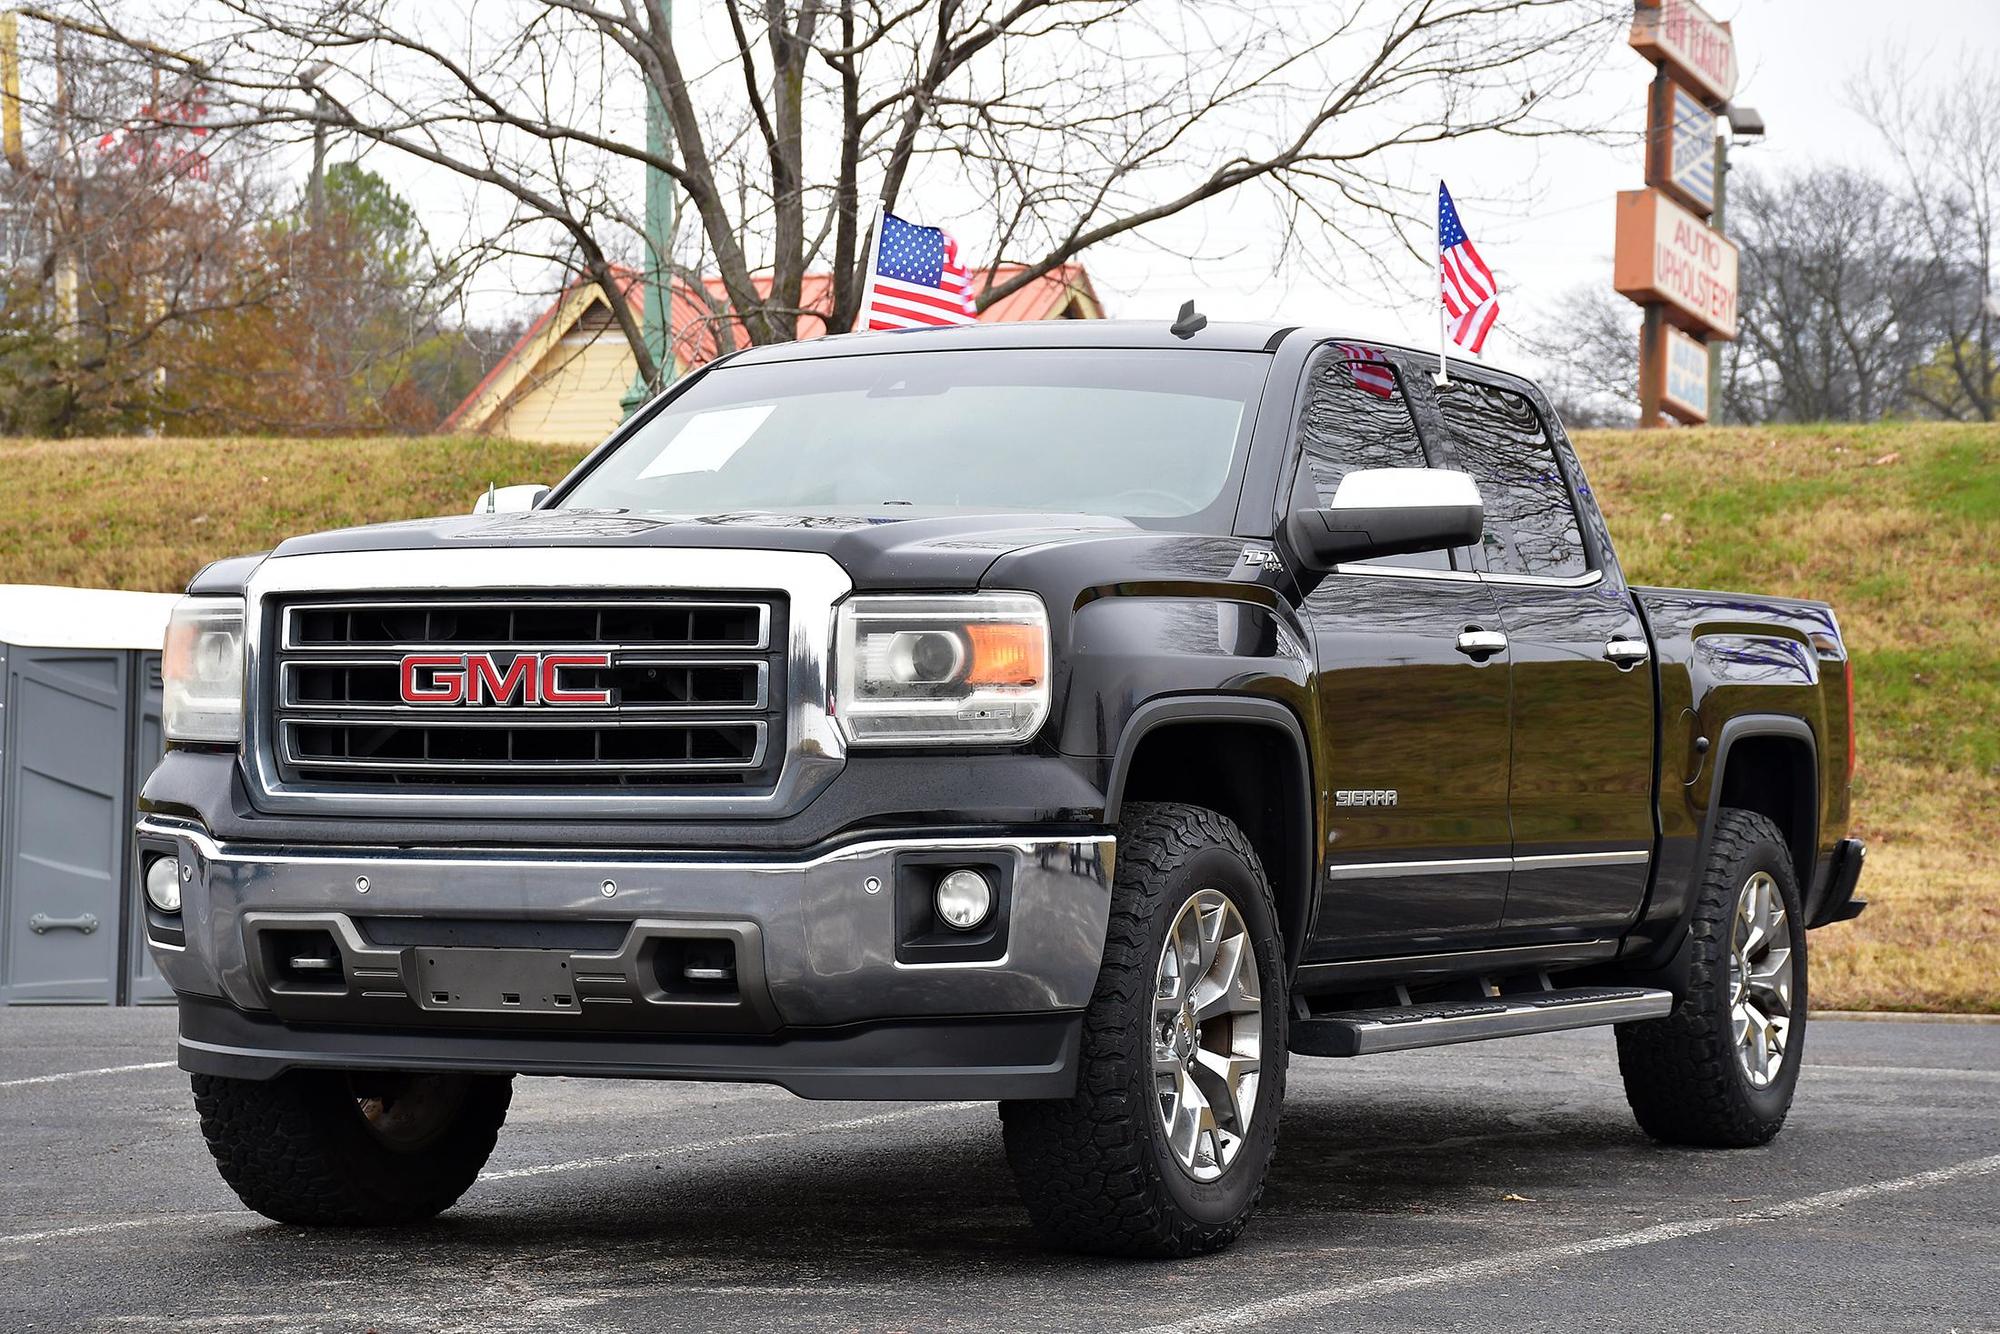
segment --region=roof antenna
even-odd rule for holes
[[[1197,313],[1193,300],[1184,302],[1175,321],[1170,327],[1170,333],[1179,338],[1186,339],[1205,328],[1208,322],[1207,316]]]

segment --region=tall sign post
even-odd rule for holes
[[[646,266],[640,277],[643,291],[642,337],[658,368],[655,380],[649,383],[643,372],[635,372],[635,379],[620,403],[627,419],[674,379],[675,367],[671,319],[672,297],[671,259],[675,209],[674,185],[667,173],[649,164],[645,169],[645,197],[644,202]],[[649,78],[647,102],[647,150],[654,159],[665,158],[671,140],[663,98]],[[670,22],[671,0],[664,0],[660,7],[662,24]]]
[[[1636,0],[1630,44],[1656,66],[1649,99],[1644,189],[1618,194],[1614,286],[1644,310],[1639,356],[1642,429],[1663,425],[1663,413],[1690,425],[1708,420],[1718,408],[1719,386],[1711,372],[1720,343],[1733,340],[1737,333],[1738,254],[1720,230],[1724,163],[1718,124],[1737,88],[1737,54],[1729,24],[1714,20],[1695,0]]]

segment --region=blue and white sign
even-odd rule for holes
[[[1675,86],[1673,90],[1673,115],[1670,152],[1670,184],[1696,209],[1705,214],[1713,211],[1715,199],[1714,148],[1717,131],[1715,115],[1687,91]]]
[[[1669,324],[1665,329],[1665,378],[1661,405],[1679,419],[1690,424],[1699,424],[1709,419],[1709,354],[1705,344]]]

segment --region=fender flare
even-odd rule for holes
[[[1808,749],[1813,775],[1808,846],[1817,847],[1819,810],[1818,793],[1819,756],[1817,739],[1807,721],[1793,716],[1773,714],[1744,714],[1726,720],[1718,731],[1714,751],[1714,766],[1709,788],[1710,800],[1703,815],[1685,901],[1663,957],[1655,954],[1659,966],[1641,966],[1638,977],[1669,987],[1678,997],[1685,989],[1691,925],[1697,902],[1696,882],[1704,874],[1722,807],[1721,794],[1731,748],[1738,741],[1752,737],[1777,736],[1803,742]],[[1811,897],[1811,867],[1801,873],[1801,900]]]
[[[1291,879],[1304,890],[1281,918],[1289,965],[1295,969],[1318,906],[1316,788],[1311,752],[1303,725],[1291,708],[1276,700],[1251,695],[1172,695],[1145,701],[1128,716],[1107,776],[1104,815],[1106,825],[1115,825],[1120,817],[1131,764],[1146,735],[1164,726],[1189,723],[1224,723],[1265,727],[1283,734],[1294,751],[1304,783],[1287,797],[1289,815],[1301,833],[1292,852]]]
[[[1694,864],[1698,873],[1706,865],[1722,805],[1721,795],[1732,745],[1748,737],[1778,736],[1805,743],[1811,768],[1811,791],[1808,802],[1808,825],[1804,841],[1810,855],[1816,855],[1818,845],[1819,803],[1819,750],[1817,738],[1808,721],[1793,716],[1772,714],[1744,714],[1724,721],[1715,743],[1714,771],[1709,784],[1710,799],[1704,816]],[[1794,867],[1799,877],[1802,898],[1810,895],[1814,866]]]

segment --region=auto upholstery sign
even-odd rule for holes
[[[1737,333],[1738,247],[1656,189],[1619,192],[1614,287],[1635,302],[1664,302],[1670,320],[1694,332],[1705,332],[1727,340]]]

